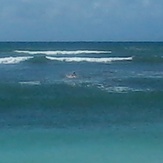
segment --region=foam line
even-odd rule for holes
[[[23,81],[25,82],[18,82],[22,85],[40,85],[42,83],[39,81],[25,81],[27,82]]]
[[[75,57],[52,57],[46,56],[47,59],[52,60],[60,61],[69,62],[95,62],[102,63],[106,63],[114,61],[131,61],[132,59],[132,57],[119,57],[103,58],[91,58]]]
[[[6,57],[4,58],[0,58],[0,64],[15,64],[32,58],[34,57]]]
[[[56,51],[26,51],[16,50],[13,52],[19,53],[23,53],[33,55],[38,54],[53,55],[70,55],[74,54],[72,55],[85,54],[102,54],[111,53],[111,51],[98,51],[84,50],[69,51],[58,51],[60,50]]]

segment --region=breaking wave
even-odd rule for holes
[[[15,50],[14,52],[19,53],[23,53],[33,55],[38,54],[53,55],[68,55],[72,54],[70,55],[74,54],[72,55],[85,54],[102,54],[111,53],[111,51],[99,51],[85,50],[68,51],[61,50],[53,51],[27,51],[21,50],[23,51],[19,50]]]
[[[118,57],[102,58],[92,58],[76,57],[51,57],[47,56],[46,58],[50,60],[60,61],[69,62],[93,62],[102,63],[106,63],[114,61],[130,61],[134,58],[130,57]]]
[[[134,58],[132,57],[117,57],[101,58],[97,58],[81,57],[59,57],[43,56],[35,56],[37,57],[29,56],[25,56],[23,57],[10,57],[0,58],[0,64],[15,64],[25,61],[30,60],[30,62],[35,63],[43,63],[49,60],[53,61],[68,62],[84,62],[101,63],[108,63],[116,61],[130,61]]]
[[[23,61],[25,61],[32,58],[33,57],[27,57],[29,56],[25,57],[10,57],[0,58],[0,64],[14,64],[19,63]]]

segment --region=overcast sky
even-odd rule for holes
[[[0,41],[163,41],[163,0],[0,0]]]

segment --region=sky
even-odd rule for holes
[[[0,0],[0,41],[163,41],[163,0]]]

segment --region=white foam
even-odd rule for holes
[[[131,88],[127,87],[120,86],[116,86],[116,87],[109,88],[111,89],[109,91],[113,92],[124,93],[129,91],[133,91]]]
[[[59,51],[61,50],[55,51],[27,51],[15,50],[16,53],[23,53],[33,55],[38,54],[53,55],[70,55],[74,54],[72,55],[85,54],[101,54],[106,53],[104,54],[108,53],[111,53],[111,51],[98,51],[84,50],[69,51]]]
[[[137,89],[123,86],[118,86],[108,87],[101,84],[96,86],[98,87],[98,88],[104,91],[106,91],[112,93],[123,93],[134,92],[143,91],[141,89]]]
[[[102,58],[92,58],[76,57],[51,57],[47,56],[46,58],[50,60],[60,61],[69,62],[91,62],[104,63],[108,63],[114,61],[131,61],[132,59],[132,57],[118,57]]]
[[[4,58],[0,58],[0,64],[14,64],[27,60],[33,58],[31,57],[6,57]]]
[[[27,82],[23,81],[25,82],[18,82],[22,85],[40,85],[41,84],[40,81],[25,81]]]

